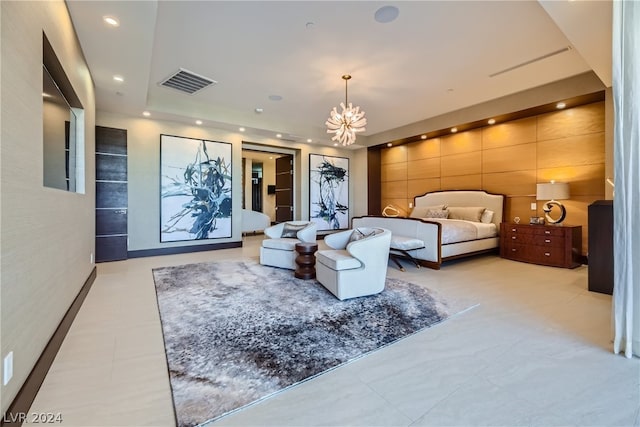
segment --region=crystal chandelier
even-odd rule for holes
[[[350,145],[354,143],[356,139],[356,133],[366,131],[365,126],[367,122],[364,111],[360,111],[360,106],[353,107],[352,103],[348,103],[348,94],[347,85],[348,81],[352,77],[349,75],[343,75],[342,77],[345,81],[345,102],[340,104],[342,112],[338,114],[337,107],[333,108],[328,119],[325,123],[327,127],[327,133],[333,133],[334,135],[331,139],[340,143],[344,146]]]

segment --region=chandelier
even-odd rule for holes
[[[360,106],[353,107],[352,103],[348,103],[348,93],[347,84],[351,76],[347,74],[342,76],[345,81],[345,102],[339,104],[343,111],[339,114],[336,107],[333,108],[328,119],[325,123],[327,127],[327,133],[333,133],[334,135],[331,140],[340,142],[343,146],[352,145],[356,139],[356,133],[366,131],[365,126],[367,122],[364,111],[360,111]]]

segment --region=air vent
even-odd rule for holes
[[[163,81],[159,83],[160,85],[178,90],[189,94],[193,94],[198,91],[204,88],[217,83],[216,81],[181,68],[180,67],[179,71],[173,74]]]
[[[546,54],[541,56],[524,62],[505,69],[494,73],[489,75],[490,78],[494,77],[507,72],[512,71],[516,69],[530,64],[568,51],[572,49],[571,46],[568,46],[563,48]]]

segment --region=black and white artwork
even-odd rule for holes
[[[232,145],[228,143],[166,135],[160,135],[160,152],[161,174],[160,241],[165,242],[223,238],[232,237],[231,217],[232,212],[231,181],[231,165]]]
[[[348,204],[349,198],[349,180],[349,158],[310,154],[310,189],[309,193],[310,207],[310,220],[316,223],[318,230],[330,230],[345,229],[349,227],[349,208]]]

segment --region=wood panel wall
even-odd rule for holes
[[[517,215],[526,223],[531,216],[543,216],[542,206],[545,201],[536,201],[536,184],[553,180],[570,183],[570,200],[562,201],[568,211],[564,224],[583,225],[583,254],[587,253],[588,237],[587,208],[593,201],[605,198],[605,110],[604,101],[494,125],[433,139],[382,149],[380,158],[381,170],[381,209],[389,203],[408,214],[414,197],[431,191],[461,189],[480,189],[506,195],[506,220],[511,221]],[[531,203],[536,203],[537,210],[530,210]]]

